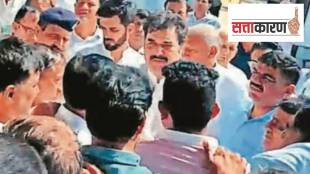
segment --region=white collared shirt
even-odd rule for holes
[[[132,48],[130,47],[128,47],[123,53],[122,57],[121,58],[116,64],[129,66],[137,68],[141,68],[141,66],[145,64],[145,61],[144,56]]]
[[[109,51],[105,49],[104,45],[103,44],[103,33],[102,31],[98,26],[93,36],[90,36],[85,39],[83,39],[74,31],[73,31],[70,39],[69,52],[69,57],[71,58],[76,55],[79,54],[83,55],[94,54],[99,54],[107,57],[111,57]]]
[[[79,145],[91,145],[92,143],[92,137],[91,133],[88,128],[87,125],[86,121],[82,118],[69,110],[62,104],[55,115],[56,118],[61,120],[67,124],[73,131],[76,134],[78,142],[81,144]]]
[[[57,0],[56,4],[55,5],[56,7],[60,7],[71,11],[74,13],[75,12],[74,5],[76,2],[76,0]]]
[[[26,2],[26,0],[12,0],[8,1],[8,4],[6,4],[5,0],[0,0],[0,23],[3,25],[12,25],[13,22],[17,13],[20,9]]]

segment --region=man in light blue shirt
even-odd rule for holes
[[[280,114],[277,115],[277,119],[274,119],[268,126],[264,142],[265,150],[273,150],[259,154],[255,156],[251,159],[251,173],[255,174],[258,173],[262,173],[274,171],[288,173],[304,174],[309,173],[310,169],[310,131],[309,127],[310,119],[309,115],[310,113],[310,109],[307,103],[309,99],[304,101],[302,108],[297,111],[297,116],[291,115],[285,119],[282,112],[282,118],[279,118]],[[283,111],[284,108],[288,112],[294,108],[293,104],[291,104],[286,106],[282,104],[280,106]],[[281,138],[275,138],[275,135],[280,135]]]
[[[188,26],[192,26],[200,23],[204,23],[212,26],[219,30],[220,26],[220,23],[217,17],[213,15],[209,12],[209,5],[210,7],[208,0],[195,0],[194,5],[194,11],[188,15],[188,20],[187,22]]]
[[[247,172],[253,174],[269,173],[304,174],[309,173],[310,155],[310,131],[309,126],[310,120],[309,113],[310,115],[309,100],[306,96],[302,96],[283,100],[279,105],[273,118],[267,125],[264,140],[264,150],[267,151],[256,155],[249,160],[251,169],[252,170]],[[237,155],[220,148],[217,149],[215,154],[210,154],[210,151],[207,145],[206,150],[211,160],[212,165],[214,165],[217,170],[221,170],[224,168],[230,168],[237,165],[239,169],[245,164]],[[228,154],[230,157],[225,165],[219,163]],[[233,174],[243,173],[239,171],[239,172]]]
[[[113,64],[104,66],[106,67],[94,77],[93,82],[97,82],[93,91],[98,95],[89,103],[89,107],[86,110],[86,123],[95,139],[92,146],[84,146],[81,151],[85,160],[95,165],[107,174],[151,174],[151,171],[144,167],[140,166],[140,157],[135,152],[135,147],[140,139],[146,116],[145,114],[151,104],[152,96],[152,89],[147,76],[135,68]]]
[[[234,152],[239,153],[247,159],[249,159],[255,154],[263,152],[263,139],[266,125],[272,118],[274,110],[274,106],[278,104],[282,99],[292,95],[295,91],[295,86],[299,78],[299,71],[300,69],[297,64],[296,59],[288,55],[281,51],[273,51],[263,55],[253,67],[253,73],[250,79],[250,83],[249,96],[253,99],[253,104],[248,106],[248,111],[240,115],[233,117],[229,117],[223,114],[211,121],[208,126],[208,132],[211,132],[213,137],[214,136],[219,139],[220,144]]]

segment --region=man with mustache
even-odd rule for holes
[[[133,49],[128,46],[127,38],[129,26],[134,24],[132,23],[133,21],[135,10],[134,5],[132,2],[124,0],[106,0],[99,9],[97,13],[99,17],[98,22],[100,27],[103,31],[104,38],[103,43],[107,50],[111,51],[111,57],[117,64],[130,66],[138,68],[145,63],[143,56]]]
[[[145,27],[144,28],[145,35],[144,50],[146,63],[145,67],[151,81],[155,85],[155,89],[153,95],[153,99],[152,104],[149,110],[149,116],[146,120],[145,131],[145,136],[148,136],[148,138],[155,136],[162,130],[163,130],[163,126],[161,122],[160,113],[158,109],[158,103],[162,98],[162,92],[164,80],[162,74],[162,68],[167,65],[177,61],[181,59],[181,48],[187,31],[185,22],[176,14],[174,14],[171,12],[159,12],[161,13],[152,14],[148,19]]]
[[[69,50],[70,58],[74,57],[77,54],[85,55],[92,54],[99,54],[105,56],[110,57],[110,53],[105,48],[103,44],[103,32],[97,24],[97,12],[99,8],[100,4],[99,0],[77,0],[75,4],[75,15],[79,18],[79,22],[72,33],[70,40]]]
[[[272,51],[261,56],[253,67],[253,71],[250,80],[249,96],[253,99],[253,103],[249,106],[247,111],[240,113],[238,117],[230,118],[224,115],[219,116],[209,124],[210,128],[217,130],[215,136],[218,137],[222,145],[226,147],[231,151],[239,153],[247,159],[249,159],[256,154],[263,152],[263,139],[266,125],[272,118],[276,106],[279,102],[295,93],[296,84],[299,78],[300,69],[295,58],[280,51]]]
[[[78,21],[78,20],[73,12],[60,8],[51,8],[41,13],[39,23],[41,30],[38,35],[37,43],[45,45],[48,46],[59,51],[64,54],[65,54],[68,48],[69,44],[70,35],[73,30],[74,27]]]

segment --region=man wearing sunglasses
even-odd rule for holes
[[[254,155],[263,151],[263,139],[266,125],[271,120],[274,113],[275,107],[279,102],[295,93],[295,86],[299,78],[300,69],[295,58],[288,55],[281,51],[272,51],[261,56],[253,67],[253,71],[250,80],[249,96],[251,97],[253,101],[252,105],[249,105],[248,111],[234,118],[227,118],[227,116],[219,117],[212,122],[210,127],[217,130],[215,135],[219,140],[221,144],[234,152],[237,152],[249,160]]]

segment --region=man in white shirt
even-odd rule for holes
[[[222,115],[226,115],[230,118],[237,117],[242,113],[246,111],[250,102],[248,95],[248,91],[245,83],[240,81],[239,78],[230,73],[231,72],[217,63],[217,57],[220,51],[219,46],[219,39],[218,32],[212,27],[205,24],[200,24],[189,28],[188,34],[187,34],[183,48],[183,56],[185,59],[200,63],[204,65],[209,68],[214,68],[219,74],[219,78],[216,84],[216,99],[218,103],[221,110],[219,117]],[[212,135],[213,130],[208,130],[208,134]]]
[[[181,49],[186,33],[186,26],[184,22],[178,15],[171,12],[162,12],[151,15],[149,18],[146,25],[145,30],[144,55],[146,62],[144,71],[147,71],[152,84],[156,87],[153,94],[152,104],[149,110],[149,116],[146,121],[145,128],[145,132],[151,136],[156,136],[163,128],[160,117],[160,114],[158,110],[158,103],[162,98],[162,88],[164,81],[162,74],[162,68],[167,65],[181,59]]]
[[[100,54],[104,56],[110,57],[110,53],[105,48],[103,44],[103,34],[102,30],[98,27],[97,22],[97,18],[96,14],[99,8],[99,0],[77,0],[75,6],[75,14],[79,19],[79,23],[74,29],[71,36],[69,46],[69,57],[71,58],[78,54],[84,55],[91,54]]]
[[[223,31],[220,31],[219,34],[220,44],[220,48],[219,53],[217,57],[217,62],[229,71],[229,73],[234,75],[234,76],[240,80],[240,82],[244,83],[245,87],[248,88],[248,80],[244,72],[230,63],[230,62],[235,56],[237,52],[237,50],[238,42],[228,42],[228,36],[227,32]]]
[[[133,22],[134,14],[135,10],[133,4],[129,1],[121,1],[107,0],[102,4],[97,13],[99,20],[98,18],[100,28],[102,28],[104,37],[103,42],[104,45],[107,50],[111,51],[111,57],[117,64],[130,66],[138,68],[145,62],[143,56],[133,49],[128,46],[127,38],[129,25],[135,25],[131,22]]]
[[[144,39],[145,35],[143,28],[144,24],[145,24],[147,19],[149,15],[149,13],[147,10],[141,9],[137,9],[135,16],[133,20],[133,24],[130,24],[128,28],[128,43],[130,47],[141,54],[143,54]]]
[[[37,59],[36,55],[31,46],[26,44],[15,38],[9,38],[0,41],[0,55],[1,59],[0,64],[0,72],[1,77],[0,90],[0,123],[3,124],[12,119],[29,114],[33,102],[39,91],[38,85],[41,67],[41,62]]]
[[[164,130],[155,141],[143,143],[137,146],[137,152],[142,156],[142,164],[146,166],[155,173],[175,174],[184,173],[206,174],[208,172],[208,168],[204,166],[205,162],[204,154],[202,148],[202,142],[206,141],[214,146],[217,146],[217,140],[213,138],[204,136],[202,135],[202,131],[212,116],[216,115],[218,111],[215,101],[215,80],[219,75],[213,70],[209,70],[203,65],[196,63],[185,61],[177,61],[163,68],[163,75],[165,76],[165,80],[163,90],[163,98],[161,111],[166,110],[166,112],[162,112],[162,116],[167,117],[171,117],[172,121],[171,130]]]

